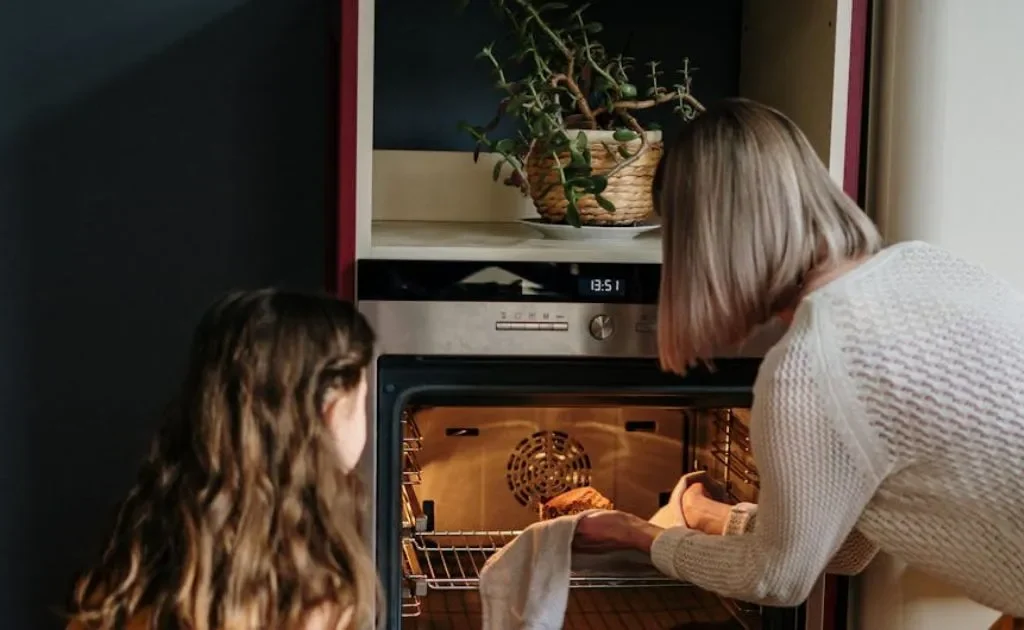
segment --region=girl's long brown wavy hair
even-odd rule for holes
[[[71,595],[71,619],[83,628],[111,630],[144,614],[151,629],[224,630],[301,630],[312,611],[328,612],[331,628],[363,627],[373,610],[379,582],[359,532],[365,510],[358,478],[340,467],[335,439],[321,412],[328,393],[353,394],[360,383],[373,354],[374,332],[352,305],[330,298],[271,290],[228,295],[209,309],[196,330],[183,388],[120,510],[101,560],[78,579]]]

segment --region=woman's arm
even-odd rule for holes
[[[759,466],[761,486],[756,529],[746,536],[712,536],[685,528],[673,528],[660,533],[651,545],[651,557],[661,571],[725,596],[768,605],[795,605],[805,600],[817,579],[852,531],[856,522],[880,483],[870,466],[871,458],[861,453],[838,411],[842,404],[831,404],[821,390],[827,371],[820,363],[821,349],[804,338],[799,345],[776,348],[764,364],[756,391],[751,426],[752,444]]]
[[[691,527],[711,535],[719,535],[732,536],[744,534],[751,534],[756,530],[757,514],[757,505],[752,503],[726,504],[700,494],[692,498],[688,507],[693,520],[688,515],[687,520]],[[826,573],[851,576],[860,574],[878,553],[880,548],[855,529],[846,539],[825,568]]]

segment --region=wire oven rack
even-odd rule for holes
[[[408,562],[415,572],[408,575],[412,581],[430,590],[473,590],[478,587],[480,571],[490,556],[517,536],[521,532],[509,530],[505,531],[440,531],[419,533],[407,540],[406,551]],[[572,575],[570,583],[573,588],[597,588],[679,586],[679,582],[663,576],[647,575],[596,575],[589,573]]]
[[[711,421],[710,455],[720,466],[721,481],[732,499],[738,502],[745,501],[755,502],[759,485],[759,478],[754,464],[749,431],[746,420],[734,409],[714,410]]]

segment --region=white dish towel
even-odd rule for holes
[[[480,574],[480,589],[484,630],[558,630],[563,627],[572,575],[585,578],[587,574],[627,574],[632,576],[659,575],[645,554],[629,551],[604,554],[572,554],[572,543],[577,523],[590,511],[535,523],[528,527],[517,537],[488,559]],[[679,505],[680,495],[693,481],[703,476],[702,472],[681,477],[668,502],[649,521],[664,528],[684,525]]]

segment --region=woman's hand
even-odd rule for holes
[[[662,529],[634,515],[618,511],[601,511],[582,517],[577,525],[573,546],[574,551],[585,553],[595,553],[631,549],[649,554],[654,540]]]
[[[694,483],[684,491],[680,499],[680,507],[687,527],[712,535],[722,535],[728,521],[730,509],[728,504],[718,502],[709,497],[702,483]]]

